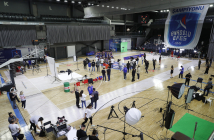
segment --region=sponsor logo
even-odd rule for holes
[[[65,91],[66,90],[70,89],[70,87],[64,87]]]
[[[204,6],[194,6],[192,7],[178,8],[173,9],[172,12],[173,14],[176,13],[191,12],[195,12],[200,11],[204,9]]]

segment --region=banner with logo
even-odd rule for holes
[[[174,8],[170,9],[167,19],[165,23],[165,32],[164,37],[165,43],[165,47],[176,48],[191,49],[195,48],[199,40],[205,16],[209,7],[209,5],[197,5],[199,6],[194,6],[178,8]]]

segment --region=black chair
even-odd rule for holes
[[[53,127],[51,125],[51,121],[49,121],[43,124],[44,128],[46,134],[52,132],[53,131]],[[48,128],[44,127],[46,126],[49,125],[49,127]]]

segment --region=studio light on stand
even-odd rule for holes
[[[136,125],[134,124],[138,123],[142,116],[141,115],[141,111],[135,108],[130,108],[130,109],[125,106],[123,107],[125,115],[124,118],[124,130],[122,131],[110,128],[103,126],[98,125],[96,126],[104,128],[104,140],[105,140],[105,133],[108,129],[111,130],[122,133],[124,136],[123,135],[123,140],[125,140],[125,136],[128,135],[132,135],[132,137],[138,137],[141,139],[139,140],[143,140],[143,134],[141,131],[139,135],[134,135],[126,132],[126,124],[125,126],[126,122],[128,125]],[[110,113],[108,117],[108,119],[113,118],[119,118],[114,109],[114,105],[113,107],[112,105]],[[133,104],[135,102],[134,100]],[[114,112],[114,116],[113,114]]]

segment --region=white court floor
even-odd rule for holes
[[[39,115],[44,117],[45,121],[50,121],[55,122],[57,121],[57,117],[64,116],[68,121],[68,123],[71,123],[80,119],[83,118],[84,109],[77,109],[76,106],[71,106],[67,108],[60,110],[49,100],[41,93],[27,98],[27,110],[31,116],[35,115]],[[166,88],[162,86],[162,82],[167,80],[170,79],[170,70],[167,71],[159,74],[141,81],[133,83],[133,84],[127,86],[108,93],[99,97],[97,109],[101,108],[102,109],[106,108],[112,105],[132,96],[150,88],[156,85],[157,85],[162,88]],[[198,62],[197,60],[191,60],[191,62],[183,65],[184,67],[184,71],[187,71],[188,66],[195,66],[199,63]],[[180,67],[176,67],[175,69],[174,67],[174,76],[178,75],[180,71],[179,72]],[[92,113],[96,112],[97,110],[93,109]],[[41,99],[41,102],[35,102],[39,100],[40,101]],[[87,105],[89,102],[91,101],[87,101]],[[35,86],[37,86],[36,83]],[[180,63],[179,66],[181,65]]]

